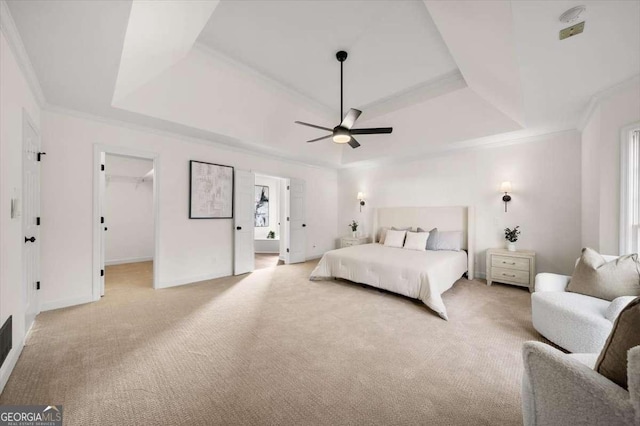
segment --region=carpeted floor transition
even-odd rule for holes
[[[529,293],[524,289],[500,285],[488,287],[482,282],[461,280],[443,296],[451,320],[445,322],[418,302],[341,281],[309,282],[308,277],[316,262],[263,269],[250,274],[162,290],[150,289],[151,264],[116,268],[106,274],[113,282],[100,302],[40,314],[14,371],[0,399],[1,404],[63,404],[66,425],[210,425],[214,424],[351,425],[362,424],[521,425],[520,392],[522,365],[520,350],[523,341],[543,339],[531,327]]]

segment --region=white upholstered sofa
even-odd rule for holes
[[[531,295],[532,311],[532,322],[534,327],[539,333],[552,342],[573,353],[600,353],[618,315],[627,304],[636,297],[626,296],[609,301],[575,293],[567,292],[566,288],[571,278],[570,276],[547,273],[539,273],[535,279],[535,292]],[[602,256],[607,261],[615,260],[618,256]]]
[[[522,389],[523,420],[525,426],[584,425],[640,425],[640,345],[629,350],[627,369],[628,391],[593,370],[599,353],[587,354],[565,354],[550,346],[540,342],[526,342],[523,347],[524,371]]]

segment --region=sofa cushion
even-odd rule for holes
[[[627,390],[627,354],[630,349],[636,346],[640,345],[640,296],[626,306],[619,315],[614,324],[613,328],[597,361],[595,369],[601,374],[608,378]]]
[[[608,262],[598,253],[594,249],[584,248],[581,256],[576,266],[572,277],[567,287],[567,291],[586,295],[610,301],[621,296],[640,296],[640,267],[637,254],[622,256]]]

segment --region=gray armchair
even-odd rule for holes
[[[627,371],[628,377],[628,391],[593,370],[598,354],[566,354],[548,345],[538,342],[526,342],[523,347],[524,372],[522,390],[523,419],[525,426],[584,425],[640,425],[640,345],[629,350]]]

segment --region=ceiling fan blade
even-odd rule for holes
[[[353,149],[357,148],[362,145],[356,140],[352,137],[348,143]]]
[[[352,129],[350,130],[351,134],[387,134],[392,133],[393,128],[391,127],[385,127],[381,128],[370,128],[356,129]]]
[[[359,110],[351,108],[347,113],[340,124],[340,127],[346,128],[347,129],[351,129],[362,112]]]
[[[311,127],[328,131],[332,132],[334,130],[329,128],[328,128],[312,124],[299,121],[295,121],[295,123]]]
[[[322,137],[306,141],[308,142],[306,143],[310,143],[318,141],[332,137],[332,134]]]

